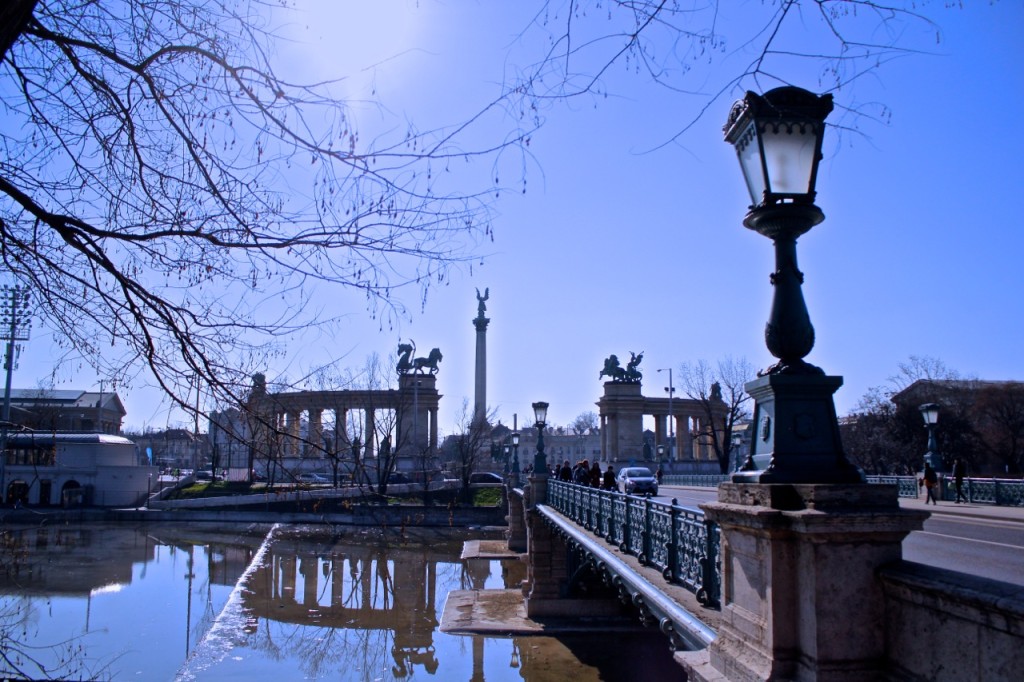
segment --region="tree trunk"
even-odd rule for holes
[[[0,6],[0,61],[6,58],[7,52],[22,33],[34,10],[38,0],[5,0]]]

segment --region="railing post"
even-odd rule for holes
[[[619,540],[619,549],[627,553],[631,540],[631,523],[630,502],[631,498],[627,493],[624,497],[624,517],[621,523],[622,531]]]
[[[677,582],[679,575],[678,569],[679,559],[679,543],[678,522],[680,511],[677,498],[671,499],[670,516],[670,538],[666,548],[667,552],[668,570],[665,575],[666,579],[673,583]]]
[[[720,587],[718,583],[719,547],[719,539],[714,531],[716,525],[706,519],[704,521],[705,537],[705,556],[701,563],[703,584],[697,595],[699,601],[705,606],[716,607],[720,602]]]
[[[606,539],[609,543],[614,544],[617,536],[616,529],[616,518],[615,514],[616,508],[616,501],[617,493],[613,493],[609,492],[609,515],[607,527],[607,534]]]
[[[644,499],[644,511],[643,528],[641,540],[642,554],[638,558],[641,564],[647,565],[651,562],[652,552],[652,522],[651,499],[649,496]]]

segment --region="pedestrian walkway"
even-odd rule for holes
[[[950,501],[941,501],[936,505],[925,503],[925,497],[923,493],[917,498],[899,498],[899,503],[902,508],[928,511],[937,516],[953,516],[1003,520],[1024,524],[1024,507],[1003,506],[975,503],[957,503]]]

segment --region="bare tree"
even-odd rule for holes
[[[490,456],[490,442],[491,424],[496,418],[496,410],[489,410],[485,420],[475,419],[468,398],[464,398],[457,416],[456,426],[457,432],[446,440],[453,456],[460,481],[463,501],[472,501],[472,492],[469,481],[471,476],[484,456]]]
[[[755,4],[698,0],[544,0],[528,31],[544,33],[548,51],[519,72],[511,90],[521,94],[530,106],[589,97],[597,101],[616,93],[609,82],[623,70],[677,95],[684,112],[675,136],[664,144],[680,140],[707,111],[720,111],[724,99],[733,98],[747,89],[765,90],[780,85],[806,85],[789,81],[797,74],[815,73],[821,92],[847,92],[847,102],[840,106],[841,127],[856,129],[862,119],[887,120],[889,111],[883,102],[858,103],[853,94],[859,81],[893,59],[932,49],[942,34],[921,8],[928,2],[857,0],[780,0]]]
[[[721,473],[727,473],[730,467],[732,444],[732,431],[737,422],[750,416],[747,404],[752,399],[745,391],[745,384],[756,376],[754,368],[745,358],[737,359],[727,357],[713,366],[703,359],[693,364],[685,363],[679,369],[680,385],[684,394],[690,399],[698,402],[711,428],[699,435],[711,446],[718,460]]]
[[[599,424],[598,417],[596,413],[592,411],[585,411],[577,416],[573,421],[569,427],[575,435],[583,435],[589,432],[596,433]]]
[[[478,242],[490,238],[489,205],[494,193],[493,166],[499,150],[519,146],[534,124],[527,115],[524,129],[495,101],[452,128],[421,132],[410,123],[393,138],[363,141],[345,104],[332,97],[332,82],[303,85],[279,76],[274,64],[275,31],[287,4],[270,0],[176,0],[81,2],[73,0],[8,0],[0,11],[0,145],[0,259],[12,277],[32,288],[37,312],[57,335],[65,353],[83,357],[104,375],[131,378],[140,367],[188,414],[197,410],[187,398],[188,385],[197,381],[220,393],[219,402],[238,405],[253,371],[263,367],[282,339],[301,330],[338,321],[311,305],[313,291],[350,290],[365,298],[371,313],[390,318],[404,311],[396,292],[444,281],[450,268],[473,258]],[[512,123],[495,144],[476,147],[467,139],[489,110]],[[473,179],[459,174],[460,190],[444,172],[450,160],[469,161],[486,158],[478,189],[464,190]]]

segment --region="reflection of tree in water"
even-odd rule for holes
[[[38,559],[32,552],[45,552],[49,547],[63,552],[63,546],[73,541],[63,529],[48,528],[5,529],[0,532],[0,588],[5,594],[0,595],[0,674],[28,679],[105,679],[110,677],[110,666],[113,661],[97,662],[87,658],[82,641],[89,632],[86,627],[81,635],[60,640],[40,643],[40,621],[43,609],[50,610],[50,599],[7,594],[37,580],[36,564]]]
[[[263,564],[251,576],[243,596],[243,607],[249,624],[249,645],[278,660],[294,656],[306,676],[323,677],[343,668],[348,675],[358,671],[367,680],[384,677],[407,678],[419,670],[433,675],[439,667],[433,641],[444,599],[437,600],[438,570],[456,578],[461,567],[452,561],[453,549],[446,545],[400,546],[335,546],[313,552],[286,541],[276,541]]]

